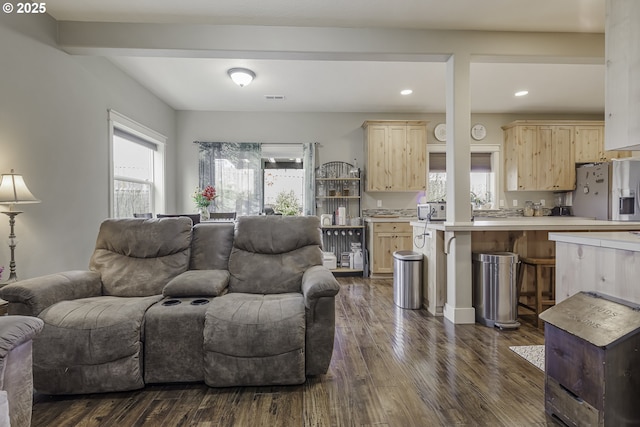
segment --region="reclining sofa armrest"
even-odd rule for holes
[[[304,272],[302,280],[302,291],[304,298],[305,305],[307,308],[311,308],[315,301],[323,297],[333,297],[339,292],[339,284],[329,269],[323,266],[318,265],[310,268]]]
[[[29,316],[0,316],[0,361],[0,365],[4,364],[4,359],[9,352],[23,343],[29,341],[38,333],[42,330],[44,323],[41,319]]]
[[[102,285],[99,273],[92,271],[67,271],[19,281],[0,288],[0,298],[9,302],[9,314],[36,316],[46,308],[60,301],[100,296],[102,292]]]

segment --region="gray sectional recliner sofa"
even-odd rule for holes
[[[335,326],[334,298],[340,287],[331,272],[322,265],[320,221],[317,217],[240,216],[235,223],[202,223],[193,227],[189,218],[137,219],[107,219],[101,225],[89,270],[64,272],[17,282],[0,289],[0,297],[9,301],[9,313],[36,316],[44,321],[44,329],[33,340],[33,372],[35,389],[46,394],[78,394],[139,389],[148,383],[203,381],[212,387],[301,384],[308,375],[319,375],[327,371],[332,356]]]

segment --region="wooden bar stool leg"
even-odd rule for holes
[[[536,281],[535,286],[536,300],[535,305],[536,303],[536,317],[538,328],[541,328],[542,323],[538,316],[542,311],[542,295],[543,285],[542,287],[543,281],[543,269],[542,265],[536,265],[535,269],[536,271]]]

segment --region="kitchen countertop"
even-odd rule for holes
[[[478,219],[472,222],[461,222],[454,224],[443,222],[432,222],[428,224],[426,228],[443,231],[502,231],[523,230],[574,231],[611,230],[640,230],[640,222],[629,222],[597,220],[571,217],[546,217],[531,217]],[[415,227],[425,227],[425,221],[410,221],[411,225]]]
[[[418,217],[403,217],[397,216],[399,217],[365,217],[365,222],[373,223],[398,222],[407,222],[418,221]]]
[[[607,248],[617,249],[638,252],[640,252],[640,235],[634,232],[624,231],[618,231],[616,232],[599,232],[577,233],[549,233],[549,240],[553,240],[557,242],[570,243]]]

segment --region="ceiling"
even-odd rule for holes
[[[366,112],[410,113],[445,112],[445,63],[424,62],[333,61],[129,56],[109,57],[116,65],[177,110],[227,111]],[[599,33],[604,33],[605,0],[323,0],[184,0],[180,2],[165,0],[110,0],[48,0],[47,12],[59,21],[122,22],[193,24],[305,26],[368,28],[434,29]],[[471,108],[473,113],[583,113],[602,114],[604,110],[604,64],[471,63]],[[243,88],[234,85],[225,73],[232,67],[251,68],[258,75],[253,83]],[[529,96],[517,98],[512,93],[521,89],[529,89]],[[413,90],[412,96],[402,96],[399,92],[407,87]],[[284,100],[266,100],[269,95],[284,96]]]

